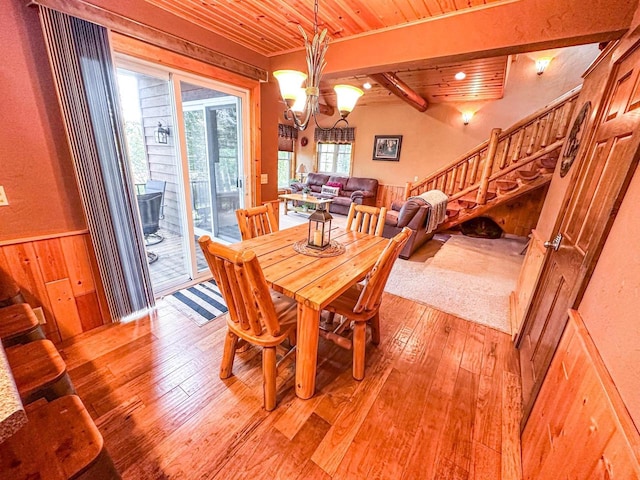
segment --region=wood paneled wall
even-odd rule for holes
[[[485,216],[491,218],[502,228],[505,233],[521,236],[528,236],[536,226],[546,197],[547,186],[534,190],[507,203],[492,208]]]
[[[390,208],[391,204],[394,200],[404,200],[405,186],[387,185],[379,184],[378,187],[376,202],[376,206]]]
[[[640,437],[612,380],[578,312],[570,310],[567,326],[522,435],[522,459],[523,479],[552,480],[563,478],[580,479],[640,479],[639,453],[640,449]]]
[[[533,228],[525,256],[516,285],[515,291],[512,294],[512,309],[511,313],[512,323],[512,331],[514,335],[518,335],[534,289],[535,288],[545,255],[546,251],[544,244],[545,239],[541,238],[537,230]]]
[[[111,321],[96,264],[90,238],[88,232],[80,232],[67,235],[24,240],[24,241],[0,244],[0,268],[6,271],[18,284],[25,299],[33,308],[42,307],[46,322],[43,327],[48,338],[55,342],[60,341],[102,325]]]

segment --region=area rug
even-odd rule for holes
[[[385,289],[389,293],[431,306],[444,312],[506,332],[510,334],[509,305],[509,295],[514,290],[524,257],[521,253],[526,245],[527,238],[513,236],[497,239],[472,238],[461,235],[454,235],[449,238],[445,236],[438,236],[423,246],[408,260],[398,259],[393,268]]]
[[[197,284],[188,288],[178,291],[164,299],[186,316],[195,321],[199,326],[203,325],[228,311],[220,291],[215,282],[212,280]]]

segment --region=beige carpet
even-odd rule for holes
[[[461,235],[437,235],[434,239],[423,246],[408,260],[398,259],[392,270],[386,288],[387,292],[425,304],[453,315],[510,333],[509,306],[509,294],[514,290],[524,256],[520,254],[526,245],[526,238],[511,236],[494,240],[474,238]]]

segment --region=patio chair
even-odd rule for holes
[[[156,244],[162,241],[163,237],[158,232],[159,228],[160,212],[163,194],[160,192],[141,194],[136,196],[137,200],[145,242],[147,246]],[[147,255],[149,263],[155,262],[159,257],[156,253],[148,251]]]
[[[378,236],[382,236],[384,228],[387,208],[383,207],[380,208],[376,207],[351,203],[348,214],[346,228],[349,231],[356,231]]]
[[[270,289],[267,284],[255,253],[250,250],[237,251],[213,241],[206,235],[199,238],[199,242],[211,271],[229,309],[227,320],[228,331],[225,340],[219,378],[224,379],[231,377],[234,359],[239,339],[262,348],[263,391],[265,410],[270,411],[276,407],[276,347],[288,338],[295,344],[295,333],[297,318],[297,302],[292,299]]]
[[[320,329],[320,335],[344,348],[353,349],[353,377],[357,380],[362,380],[364,376],[366,337],[366,324],[370,323],[372,335],[372,344],[378,345],[380,340],[379,323],[379,311],[383,291],[394,263],[412,233],[411,229],[405,227],[402,231],[392,238],[380,255],[373,268],[366,277],[364,282],[355,285],[350,288],[325,308],[329,313],[343,316],[342,321],[332,332],[326,332]],[[353,334],[353,341],[340,334],[353,322],[354,323]]]
[[[144,193],[148,194],[151,193],[155,193],[160,192],[162,195],[162,199],[160,209],[159,218],[162,219],[164,218],[164,198],[166,186],[166,182],[159,180],[154,180],[148,179],[145,185]]]
[[[239,209],[235,211],[242,239],[246,240],[270,233],[278,231],[278,225],[272,205],[268,202],[267,204],[245,209]]]

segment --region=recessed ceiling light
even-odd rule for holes
[[[466,78],[466,74],[464,72],[460,71],[461,72],[456,73],[454,77],[457,80],[462,80]]]
[[[363,84],[363,88],[369,90],[367,89],[371,89],[372,85],[368,82],[367,82]]]

